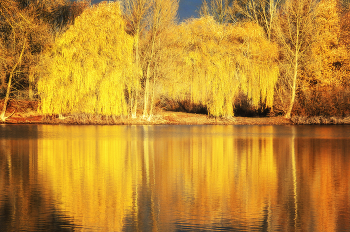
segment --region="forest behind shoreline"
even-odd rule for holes
[[[93,6],[89,1],[49,0],[0,0],[0,97],[3,103],[0,111],[0,121],[7,121],[12,114],[7,109],[12,98],[38,102],[38,113],[50,117],[66,118],[73,115],[79,118],[93,117],[142,119],[148,121],[154,120],[159,109],[205,114],[212,118],[231,118],[235,116],[282,116],[288,119],[293,117],[297,123],[324,118],[347,118],[350,114],[350,3],[346,0],[205,0],[199,10],[200,18],[192,18],[180,23],[177,18],[178,0],[127,0],[103,2]]]

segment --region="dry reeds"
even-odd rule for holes
[[[346,124],[350,124],[350,117],[335,117],[315,116],[310,117],[302,116],[293,116],[291,119],[291,120],[294,124],[298,124],[317,125],[327,125]]]

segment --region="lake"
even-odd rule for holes
[[[225,126],[221,125],[193,126],[82,126],[50,125],[0,125],[0,227],[2,231],[350,231],[350,126]]]

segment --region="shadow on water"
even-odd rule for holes
[[[53,198],[50,191],[41,185],[37,167],[37,148],[38,148],[36,139],[38,134],[36,126],[21,126],[20,130],[16,127],[2,127],[0,135],[0,223],[1,231],[73,231],[77,226],[72,224],[71,220],[56,210]]]
[[[39,137],[38,129],[38,125],[14,125],[0,124],[0,139],[12,140],[29,139],[27,138],[36,139]]]

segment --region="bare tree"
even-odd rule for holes
[[[18,6],[13,1],[9,0],[1,1],[0,8],[0,16],[2,23],[0,24],[1,30],[1,36],[2,44],[1,42],[2,53],[0,55],[1,68],[5,71],[5,78],[2,80],[5,82],[7,72],[9,74],[9,78],[6,86],[6,94],[3,107],[0,116],[0,121],[5,121],[8,117],[5,116],[8,102],[12,85],[13,77],[15,76],[17,69],[22,61],[23,55],[26,49],[26,42],[27,44],[26,34],[27,32],[25,30],[30,22],[28,18],[22,12],[18,10]]]
[[[55,32],[61,31],[74,21],[75,18],[88,6],[89,2],[84,0],[73,2],[66,0],[2,0],[0,3],[0,44],[1,48],[0,61],[1,80],[0,90],[6,92],[3,119],[5,119],[6,105],[9,99],[11,89],[24,90],[29,90],[29,98],[32,99],[34,95],[36,66],[39,62],[40,56],[52,46]]]
[[[312,36],[315,30],[314,24],[317,1],[315,0],[287,0],[284,5],[279,17],[277,36],[283,52],[284,60],[291,71],[290,75],[286,75],[289,90],[290,92],[290,98],[289,105],[286,112],[285,117],[290,118],[296,97],[296,93],[298,85],[298,80],[302,63],[306,53],[310,48],[312,41]]]
[[[5,116],[7,107],[7,104],[9,99],[11,88],[12,80],[17,67],[19,66],[22,61],[23,54],[25,50],[26,46],[26,41],[24,41],[22,47],[22,49],[17,61],[13,67],[10,73],[9,80],[7,84],[7,88],[6,95],[3,106],[0,116],[0,121],[6,121],[6,119],[12,116],[14,112],[11,115],[7,117]]]
[[[142,39],[145,31],[147,27],[147,18],[149,17],[152,4],[152,1],[146,0],[122,0],[123,12],[127,23],[127,27],[126,29],[128,33],[133,35],[135,39],[134,45],[135,69],[133,74],[135,79],[141,79],[142,76],[140,55],[141,51],[140,46],[140,39]],[[139,89],[136,84],[133,89],[129,89],[129,97],[131,113],[132,118],[136,118],[137,108],[138,105]]]
[[[199,12],[201,16],[213,16],[215,20],[221,24],[229,22],[233,21],[232,20],[232,16],[233,10],[232,5],[234,1],[232,0],[212,0],[206,1],[208,0],[202,0],[202,5]]]
[[[150,78],[157,76],[155,69],[156,66],[155,61],[156,52],[159,46],[161,46],[161,40],[165,38],[161,35],[165,29],[173,24],[176,19],[178,7],[178,0],[123,0],[124,11],[128,26],[127,30],[135,36],[135,44],[134,48],[135,52],[135,59],[136,67],[142,67],[142,74],[141,78],[143,82],[144,93],[143,95],[144,99],[143,112],[143,118],[149,118],[152,114],[151,109],[152,101],[151,94],[153,91],[151,88]],[[137,100],[138,96],[136,95],[135,97],[132,116],[136,117]]]
[[[229,23],[248,20],[256,23],[263,27],[267,36],[270,41],[277,17],[277,13],[282,4],[284,0],[218,0],[203,0],[202,5],[199,12],[201,16],[213,16],[215,20],[221,24],[224,23]]]
[[[277,17],[278,10],[281,7],[284,0],[236,0],[233,5],[232,16],[233,20],[238,20],[247,19],[255,22],[263,27],[269,40],[271,40],[271,38]]]
[[[144,118],[153,116],[149,107],[150,95],[151,91],[150,86],[151,72],[151,66],[155,67],[156,65],[154,62],[156,53],[157,45],[161,46],[161,38],[166,39],[162,37],[162,33],[175,22],[179,3],[178,0],[153,0],[152,10],[152,14],[149,23],[150,27],[149,34],[150,32],[149,39],[148,45],[149,44],[146,54],[145,79],[144,104],[143,116]],[[153,70],[154,75],[153,78],[156,78],[157,74]],[[153,105],[153,102],[150,103]]]

